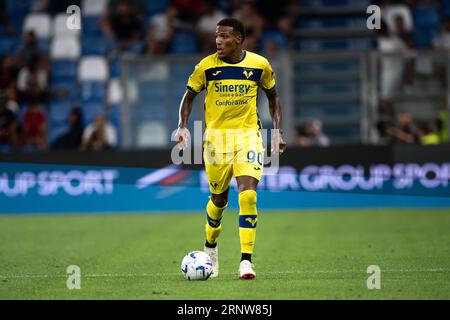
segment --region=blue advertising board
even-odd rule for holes
[[[208,200],[209,192],[205,172],[201,170],[189,170],[173,165],[156,169],[120,167],[15,163],[2,162],[0,166],[0,214],[49,213],[154,212],[177,211],[182,212],[203,211]],[[450,207],[450,163],[439,164],[430,162],[422,164],[409,163],[383,164],[373,164],[367,169],[357,165],[321,166],[309,166],[299,169],[289,166],[281,167],[277,175],[264,175],[258,189],[258,206],[260,210],[281,209],[375,207]],[[237,188],[234,179],[231,186],[229,207],[237,209]]]

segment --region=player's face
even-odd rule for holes
[[[233,31],[233,27],[225,26],[217,26],[216,31],[216,42],[217,50],[219,58],[226,58],[231,56],[239,48],[241,41],[240,37],[236,35]]]

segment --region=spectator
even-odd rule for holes
[[[275,30],[264,31],[261,41],[261,50],[263,54],[268,55],[272,55],[284,50],[287,48],[287,40],[283,34],[279,31],[275,29]]]
[[[15,85],[12,85],[4,91],[4,95],[6,103],[6,107],[10,110],[17,116],[19,112],[19,107],[17,95],[17,91]]]
[[[442,23],[441,27],[440,32],[437,37],[433,40],[433,47],[438,50],[450,50],[450,17],[445,17]]]
[[[420,144],[424,145],[428,145],[439,144],[440,142],[440,138],[432,124],[425,122],[418,126],[417,133]]]
[[[433,49],[437,52],[434,56],[433,67],[435,72],[445,86],[447,76],[446,71],[448,64],[448,52],[450,49],[450,17],[445,17],[442,23],[441,27],[440,32],[437,37],[433,41]]]
[[[405,48],[410,50],[415,49],[415,37],[413,32],[408,30],[405,24],[404,15],[399,14],[394,17],[394,33],[401,39],[405,46]],[[415,66],[415,58],[405,57],[403,79],[403,81],[406,86],[405,89],[411,91],[414,80]]]
[[[149,25],[147,32],[145,48],[145,53],[150,54],[162,54],[168,52],[169,45],[174,34],[176,26],[180,24],[178,17],[178,9],[173,6],[168,6],[164,13],[157,14],[153,16],[150,20]]]
[[[289,0],[287,5],[284,9],[284,14],[277,20],[276,25],[278,29],[289,42],[294,38],[298,20],[299,20],[300,10],[299,2],[296,0]]]
[[[38,40],[34,31],[29,31],[24,34],[23,43],[19,49],[16,57],[18,66],[20,68],[30,64],[32,61],[37,59],[39,64],[45,64],[46,60],[45,56],[39,47]]]
[[[81,109],[76,107],[70,111],[68,119],[69,125],[69,130],[65,133],[58,137],[53,144],[52,148],[56,150],[61,149],[67,149],[78,150],[81,146],[82,139],[83,133],[83,117]]]
[[[112,124],[108,122],[102,113],[95,118],[93,123],[89,124],[84,130],[82,140],[82,144],[81,149],[87,151],[98,151],[110,149],[116,147],[117,143],[117,133],[115,128]]]
[[[408,29],[405,23],[404,17],[402,15],[398,15],[394,17],[394,22],[393,33],[397,35],[403,42],[408,49],[414,49],[415,47],[415,38],[414,33],[413,31]]]
[[[442,143],[447,143],[448,137],[448,113],[447,109],[444,109],[439,112],[438,117],[436,121],[436,125],[438,134]]]
[[[317,120],[313,120],[306,123],[303,130],[299,130],[296,141],[298,146],[306,147],[317,146],[322,147],[326,147],[330,145],[330,141],[328,137],[322,132],[322,125],[321,121]]]
[[[388,122],[384,120],[379,120],[376,125],[376,132],[378,136],[377,139],[377,144],[380,145],[388,145],[392,143],[392,136],[388,133],[388,129],[392,127],[392,125]]]
[[[6,100],[4,97],[0,97],[0,145],[8,145],[16,149],[19,145],[19,139],[18,135],[16,118],[14,112],[8,109],[6,104]]]
[[[27,103],[32,100],[36,100],[42,103],[47,101],[48,97],[49,90],[48,85],[48,72],[39,65],[39,57],[35,56],[31,57],[29,62],[25,67],[20,70],[17,81],[17,86],[19,94],[19,101],[22,103]]]
[[[258,51],[258,45],[260,40],[266,23],[262,15],[258,11],[258,10],[253,2],[249,0],[247,0],[240,3],[240,7],[238,7],[233,13],[233,17],[240,20],[244,24],[246,31],[246,37],[243,46],[245,50],[253,51]]]
[[[24,117],[23,129],[24,131],[24,141],[26,146],[32,146],[37,147],[38,150],[42,151],[47,149],[47,127],[46,129],[47,122],[45,114],[42,108],[37,101],[31,101],[30,105],[26,111]]]
[[[378,49],[381,54],[380,61],[380,71],[381,99],[391,100],[402,82],[404,67],[404,59],[403,52],[405,51],[406,47],[402,40],[397,36],[390,32],[386,25],[383,21],[381,24],[381,28],[378,32]]]
[[[6,13],[6,5],[5,0],[0,0],[0,28],[3,28],[5,34],[11,36],[15,35],[15,31],[14,30],[11,26],[9,22],[9,19]]]
[[[172,0],[172,4],[179,10],[180,19],[186,23],[194,24],[199,20],[203,12],[203,0]]]
[[[6,90],[10,87],[15,85],[17,74],[18,73],[16,68],[12,61],[11,57],[6,54],[0,56],[0,90]]]
[[[404,28],[406,32],[414,32],[413,16],[410,7],[406,4],[391,4],[390,1],[384,1],[381,5],[382,10],[381,14],[384,20],[388,27],[389,31],[396,33],[397,31],[398,23],[397,19],[400,18],[404,24]]]
[[[386,132],[391,138],[393,143],[413,144],[419,142],[419,137],[418,137],[416,129],[414,125],[413,120],[411,113],[403,112],[398,115],[398,126],[389,126],[386,128]]]
[[[116,48],[119,53],[126,51],[138,52],[142,49],[141,42],[143,37],[144,23],[143,25],[146,9],[143,1],[121,0],[112,0],[107,7],[107,9],[102,19],[102,28],[104,32],[116,41]]]
[[[81,8],[81,0],[60,0],[56,1],[48,0],[34,0],[32,4],[32,11],[35,12],[45,12],[54,15],[62,12],[66,12],[67,8],[72,5],[76,5]]]
[[[197,29],[199,33],[200,44],[202,52],[210,54],[216,51],[215,33],[218,22],[226,17],[226,15],[214,6],[214,0],[204,0],[204,13],[200,19],[197,25]]]

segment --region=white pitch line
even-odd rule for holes
[[[290,271],[284,271],[262,272],[262,274],[276,275],[293,274],[346,274],[351,273],[355,274],[360,273],[365,273],[365,270],[294,270]],[[147,274],[143,273],[139,274],[131,274],[133,273],[126,274],[114,273],[94,274],[80,275],[84,278],[94,278],[109,277],[113,278],[124,277],[153,277],[176,276],[181,275],[181,271],[180,273],[161,273]],[[381,272],[390,273],[415,273],[420,272],[425,273],[429,273],[450,272],[450,268],[432,268],[430,269],[401,269],[381,270]],[[66,278],[66,275],[29,274],[23,274],[21,275],[0,275],[0,279],[42,278]],[[222,273],[221,274],[230,275],[234,275],[238,273]]]

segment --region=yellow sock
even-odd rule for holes
[[[253,254],[254,245],[256,236],[257,214],[257,210],[256,206],[257,200],[257,195],[256,191],[252,190],[246,190],[239,193],[239,231],[241,247],[241,253],[246,253]]]
[[[225,208],[228,206],[226,205],[220,208],[215,205],[214,204],[210,198],[206,208],[207,214],[206,213],[207,222],[205,226],[206,235],[206,239],[208,243],[212,244],[216,243],[216,241],[220,233],[221,229],[221,221]]]

